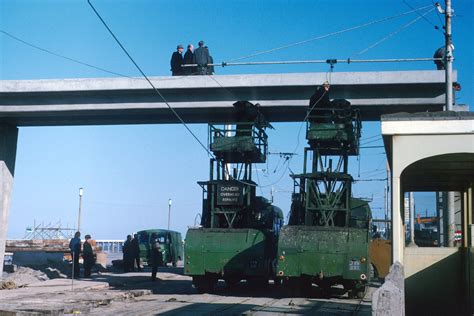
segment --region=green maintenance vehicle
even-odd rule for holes
[[[192,276],[194,287],[200,292],[212,292],[220,278],[231,288],[243,280],[256,285],[266,285],[274,275],[278,237],[283,221],[283,212],[264,198],[256,195],[257,184],[252,180],[252,168],[256,163],[265,163],[268,147],[266,128],[271,126],[265,119],[257,105],[244,101],[234,103],[233,119],[235,128],[229,126],[221,128],[209,125],[209,146],[215,157],[210,160],[210,181],[197,182],[203,188],[203,207],[200,226],[188,230],[185,241],[184,274]]]
[[[306,138],[309,146],[304,149],[304,165],[302,174],[291,175],[294,181],[294,190],[288,225],[283,227],[280,234],[278,245],[277,276],[279,280],[297,294],[308,294],[313,283],[319,286],[326,295],[330,295],[331,285],[342,284],[350,296],[363,296],[370,274],[369,250],[371,213],[368,202],[361,199],[353,198],[351,194],[352,177],[348,172],[348,157],[358,155],[361,126],[359,112],[351,108],[347,100],[332,100],[329,107],[311,109],[308,117]]]

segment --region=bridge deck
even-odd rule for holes
[[[73,79],[0,81],[0,122],[7,122],[18,126],[61,125],[136,124],[147,123],[177,123],[178,121],[161,99],[142,78],[97,78],[95,79]],[[244,100],[260,103],[270,121],[277,122],[301,121],[305,116],[308,101],[316,86],[326,80],[327,73],[295,73],[289,74],[228,75],[176,77],[151,77],[152,81],[175,110],[189,123],[225,122],[229,120],[233,101]],[[343,72],[331,74],[331,98],[344,98],[349,100],[353,106],[360,109],[363,120],[379,120],[381,114],[400,112],[440,111],[445,103],[444,71],[430,71],[364,72]]]

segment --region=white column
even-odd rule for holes
[[[399,261],[402,265],[403,263],[405,238],[403,222],[402,215],[402,195],[400,182],[400,178],[392,174],[392,263]]]
[[[448,244],[446,245],[449,247],[453,247],[454,245],[455,233],[456,228],[455,221],[455,192],[448,192],[447,195],[447,227]]]

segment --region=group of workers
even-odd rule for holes
[[[85,240],[83,244],[80,240],[81,234],[78,230],[70,241],[69,246],[72,259],[72,278],[80,279],[80,265],[79,260],[82,255],[84,270],[83,278],[89,278],[91,275],[91,271],[96,262],[96,255],[93,249],[93,244],[91,240],[91,235],[85,235]],[[139,242],[137,234],[134,234],[134,238],[129,234],[122,248],[123,252],[123,266],[124,272],[133,272],[135,269],[135,263],[139,273],[141,271]],[[149,247],[149,264],[152,269],[151,280],[156,281],[157,267],[163,264],[163,258],[159,241],[156,233],[152,233],[150,238]]]
[[[124,243],[122,248],[123,256],[123,268],[124,272],[135,272],[135,263],[139,273],[141,271],[140,260],[140,254],[139,243],[137,234],[134,234],[133,239],[131,235],[127,235],[127,237]]]
[[[177,45],[177,51],[172,54],[170,63],[172,75],[173,76],[206,75],[212,75],[214,72],[213,59],[209,52],[209,48],[205,46],[204,41],[200,40],[198,44],[199,47],[195,50],[192,44],[187,45],[187,51],[183,54],[184,49],[182,44]],[[195,65],[193,66],[184,66],[186,65]]]
[[[72,270],[72,278],[80,278],[80,267],[79,260],[82,252],[83,263],[84,269],[84,278],[90,277],[92,268],[95,264],[96,260],[96,256],[93,250],[91,239],[91,235],[85,235],[85,240],[83,245],[80,238],[81,234],[78,230],[74,236],[69,243],[69,247],[71,251],[73,269]]]
[[[135,264],[139,273],[141,271],[140,256],[140,251],[138,235],[134,233],[133,240],[131,235],[127,235],[127,238],[122,248],[123,254],[123,264],[124,272],[133,272],[135,269]],[[158,236],[154,232],[150,238],[149,247],[146,249],[149,249],[149,258],[150,262],[147,263],[151,266],[152,270],[151,280],[156,282],[156,277],[158,266],[162,265],[163,258],[160,245],[158,241]]]

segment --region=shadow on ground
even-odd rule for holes
[[[119,272],[99,275],[94,275],[92,280],[99,281],[108,282],[111,290],[149,290],[154,294],[189,294],[187,295],[199,294],[197,290],[192,286],[191,278],[184,276],[182,267],[161,267],[158,271],[158,279],[154,282],[151,281],[151,269],[145,268],[142,272],[124,273]],[[282,287],[275,287],[271,281],[266,287],[252,287],[243,281],[232,287],[227,287],[223,281],[219,281],[213,295],[222,296],[275,298],[298,297],[287,289]],[[329,298],[316,286],[313,286],[309,292],[305,293],[304,297],[319,299]],[[333,287],[331,293],[331,298],[336,298],[341,300],[354,301],[349,299],[342,287]]]

